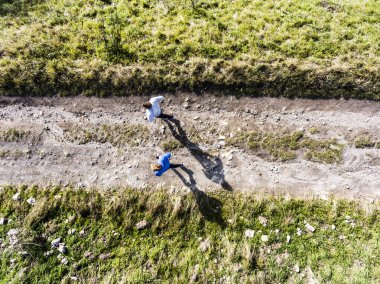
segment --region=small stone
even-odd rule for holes
[[[301,236],[302,232],[303,231],[299,228],[297,228],[297,235],[300,236]]]
[[[111,254],[109,253],[103,253],[105,254],[100,254],[99,257],[100,260],[105,260],[110,258],[111,256]]]
[[[17,229],[10,229],[7,234],[8,236],[9,237],[16,236],[19,232],[21,230]]]
[[[333,223],[333,225],[331,225],[331,229],[334,230],[336,229],[336,227]]]
[[[300,271],[299,265],[297,264],[293,267],[293,271],[297,273],[301,272]]]
[[[366,200],[370,203],[372,204],[376,201],[372,198],[366,198]]]
[[[94,257],[93,253],[91,252],[85,252],[84,255],[84,257],[92,260]]]
[[[47,257],[48,257],[54,253],[54,251],[52,250],[48,250],[50,251],[44,252],[44,256]]]
[[[0,218],[0,225],[4,225],[8,223],[8,219],[6,218]]]
[[[68,263],[68,260],[65,256],[63,259],[62,257],[61,263],[65,265],[69,264]]]
[[[75,215],[70,215],[67,220],[68,220],[69,223],[72,223],[75,219]]]
[[[196,282],[198,278],[198,274],[196,271],[195,274],[194,272],[190,278],[189,283],[191,283],[191,284]]]
[[[234,263],[233,270],[234,272],[238,272],[242,271],[243,268],[241,264],[240,263],[236,263],[235,265]]]
[[[18,253],[22,256],[27,256],[31,254],[27,251],[22,251]]]
[[[136,224],[136,228],[139,230],[145,229],[149,224],[146,220],[143,220],[141,221]]]
[[[19,233],[19,229],[15,228],[17,229],[10,229],[7,234],[9,237],[12,236],[14,236],[18,234]]]
[[[312,225],[311,226],[308,222],[305,226],[308,231],[313,232],[315,231],[315,229]]]
[[[71,275],[70,280],[74,281],[78,281],[78,277],[72,276]]]
[[[291,237],[292,236],[288,235],[287,236],[286,242],[289,243],[291,239]]]
[[[244,233],[246,237],[250,238],[254,237],[255,231],[250,229],[244,231],[246,232]]]
[[[27,198],[27,203],[31,205],[34,205],[36,202],[35,198],[31,197],[28,199]]]
[[[65,243],[60,243],[58,249],[59,252],[63,254],[65,254],[67,251],[67,245],[66,247]]]
[[[17,193],[13,195],[12,198],[13,201],[20,201],[21,200],[20,193]]]
[[[269,238],[268,235],[262,235],[261,238],[262,242],[268,242]]]
[[[340,235],[339,238],[339,240],[345,240],[347,237],[343,235]]]
[[[51,246],[54,247],[59,247],[59,245],[62,239],[63,238],[59,237],[57,238],[53,240],[52,239]]]
[[[264,226],[266,226],[268,221],[267,218],[263,217],[264,216],[259,216],[258,219],[260,223]]]
[[[210,243],[209,239],[208,239],[204,240],[204,241],[200,243],[199,247],[202,252],[204,252],[210,248]]]
[[[9,238],[9,241],[12,246],[17,244],[19,240],[17,236],[19,232],[19,229],[10,229],[7,234]]]
[[[192,119],[197,120],[199,120],[200,117],[198,116],[196,116]]]

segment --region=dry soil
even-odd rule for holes
[[[372,201],[380,198],[380,148],[357,149],[353,144],[355,137],[365,134],[376,140],[380,140],[380,102],[368,101],[320,100],[293,100],[281,98],[260,98],[182,94],[166,95],[162,105],[165,112],[173,113],[180,122],[182,133],[186,135],[186,144],[173,151],[172,163],[184,163],[187,169],[170,170],[161,177],[155,177],[150,170],[150,163],[154,162],[156,154],[164,153],[162,144],[169,142],[180,145],[165,121],[158,119],[153,123],[146,122],[141,104],[148,97],[106,98],[71,97],[67,98],[0,98],[0,132],[9,129],[24,130],[29,134],[18,141],[0,142],[0,185],[36,184],[44,186],[56,184],[99,188],[106,188],[122,186],[164,188],[175,191],[194,186],[201,190],[228,190],[257,192],[267,194],[281,194],[303,197],[317,196],[327,199],[330,195]],[[334,138],[345,145],[342,162],[331,164],[309,161],[300,153],[294,161],[281,162],[268,155],[259,154],[248,149],[226,146],[225,140],[241,132],[258,131],[272,132],[301,130],[307,132],[311,127],[319,130],[314,136],[321,139]],[[92,141],[86,144],[67,135],[74,129],[86,129],[90,132],[103,126],[134,126],[142,132],[130,137],[130,141],[122,140],[112,145],[106,138],[100,142]],[[118,139],[118,133],[110,133],[113,138]],[[178,131],[176,125],[172,124],[174,131]]]

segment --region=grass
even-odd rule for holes
[[[376,146],[376,148],[380,148],[378,146],[379,143],[377,143],[374,141],[372,141],[370,136],[366,135],[360,135],[354,139],[354,144],[356,148],[364,149],[365,148],[372,148]]]
[[[21,129],[9,128],[11,129],[1,130],[0,133],[0,141],[3,142],[18,142],[27,138],[30,133],[29,131],[19,130]]]
[[[84,144],[92,142],[105,143],[107,142],[116,147],[123,147],[127,145],[134,146],[138,146],[140,145],[149,138],[149,132],[147,127],[142,125],[113,124],[113,125],[104,124],[99,126],[92,125],[87,127],[83,127],[68,125],[63,126],[64,132],[64,138],[70,141],[74,142],[74,141],[80,144]]]
[[[0,95],[73,95],[77,94],[96,95],[123,95],[176,90],[181,89],[201,91],[206,90],[216,90],[241,94],[257,95],[338,98],[360,98],[379,99],[380,36],[378,32],[380,24],[380,3],[375,0],[335,1],[331,0],[291,1],[201,0],[197,1],[171,0],[158,1],[94,0],[79,0],[15,1],[5,0],[0,3]]]
[[[339,163],[342,159],[343,152],[344,146],[338,143],[336,139],[325,140],[321,141],[309,138],[307,138],[300,144],[307,149],[308,149],[305,154],[306,159],[319,162],[332,163]]]
[[[175,194],[164,191],[136,190],[120,188],[103,191],[54,187],[49,188],[5,186],[0,192],[0,216],[13,220],[0,227],[0,237],[2,241],[0,265],[0,279],[5,283],[45,283],[70,282],[73,276],[83,283],[138,282],[164,282],[187,283],[191,282],[266,283],[304,282],[313,278],[323,283],[375,283],[380,276],[379,256],[380,226],[378,204],[361,205],[346,200],[301,200],[276,197],[263,198],[250,194],[223,192],[202,195],[202,201],[190,194]],[[67,246],[68,252],[63,256],[55,249],[51,249],[51,241],[59,236]],[[7,234],[11,228],[19,228],[18,242],[11,247]],[[136,224],[145,219],[149,225],[143,229],[137,229]],[[244,234],[247,229],[254,230],[255,234],[251,239]],[[317,228],[314,233],[307,231],[306,222]],[[36,205],[30,205],[25,201],[31,197],[36,198]],[[20,193],[21,201],[13,201],[12,197],[16,192]],[[222,210],[212,211],[213,204],[221,204]],[[266,227],[260,222],[261,216],[268,219]],[[268,242],[261,241],[263,234],[268,236]],[[60,261],[64,256],[68,260],[66,265]],[[297,264],[300,269],[299,273],[293,271]],[[296,234],[300,228],[302,235]],[[51,256],[45,254],[51,250]]]
[[[319,129],[315,127],[310,127],[312,128],[308,129],[308,132],[313,135],[316,134],[320,133],[320,130]]]
[[[0,157],[1,159],[8,158],[18,159],[22,157],[24,154],[24,153],[18,150],[13,151],[11,150],[0,150]]]
[[[273,159],[283,161],[288,161],[297,158],[299,153],[304,152],[304,156],[306,159],[318,162],[331,163],[339,163],[342,159],[344,145],[338,143],[335,139],[319,140],[311,138],[306,135],[301,131],[289,132],[288,130],[280,133],[269,133],[259,132],[239,133],[232,137],[226,139],[226,145],[231,146],[236,146],[253,150],[263,155],[268,155]]]
[[[162,143],[161,147],[164,151],[169,152],[170,152],[177,149],[185,147],[178,141],[176,140],[170,140],[163,143]]]

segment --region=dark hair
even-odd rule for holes
[[[145,102],[147,103],[143,103],[143,107],[147,109],[148,109],[152,108],[152,104],[149,102]]]

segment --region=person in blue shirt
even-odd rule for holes
[[[158,159],[156,163],[151,165],[151,168],[156,176],[160,176],[169,169],[172,168],[184,167],[183,166],[183,164],[172,164],[170,163],[171,153],[166,153],[163,155],[158,157]]]

